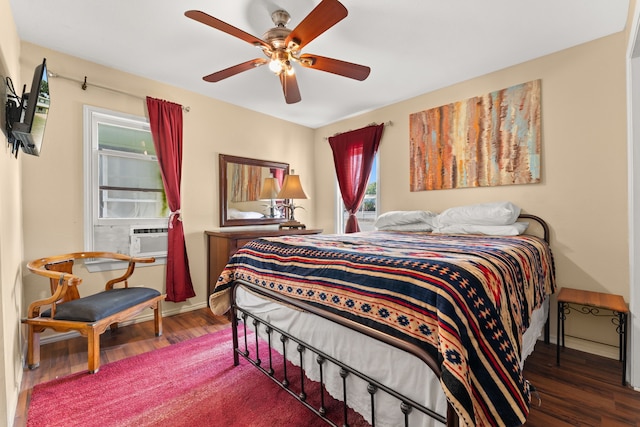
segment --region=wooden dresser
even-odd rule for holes
[[[247,229],[249,230],[229,231],[205,231],[208,242],[208,265],[207,263],[208,296],[212,293],[218,278],[228,261],[235,252],[247,243],[257,238],[289,235],[312,234],[318,234],[322,233],[323,229]]]

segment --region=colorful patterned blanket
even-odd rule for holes
[[[453,236],[418,233],[395,233],[378,231],[341,235],[292,236],[258,239],[248,244],[235,254],[223,272],[211,297],[211,309],[220,314],[228,310],[230,284],[236,279],[253,283],[312,304],[418,345],[441,362],[441,383],[445,394],[463,421],[470,426],[518,426],[525,422],[529,409],[530,391],[520,367],[522,333],[529,326],[530,316],[556,288],[553,259],[549,246],[541,239],[531,236],[503,237],[461,235]]]

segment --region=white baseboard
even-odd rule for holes
[[[619,348],[616,346],[612,346],[608,344],[604,344],[580,338],[571,336],[565,334],[565,347],[585,352],[592,354],[617,360],[619,359]],[[557,341],[555,335],[550,334],[550,343],[555,345]]]

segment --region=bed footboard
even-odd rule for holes
[[[388,387],[367,375],[303,341],[300,337],[296,337],[236,305],[236,288],[240,285],[262,296],[297,308],[324,318],[410,353],[426,363],[436,376],[440,377],[440,370],[436,361],[422,349],[373,329],[321,310],[307,304],[273,292],[267,289],[242,281],[235,281],[231,288],[234,365],[238,365],[240,356],[247,360],[310,410],[332,426],[350,425],[348,420],[347,377],[355,376],[367,384],[366,389],[361,392],[370,394],[372,426],[375,426],[376,395],[384,392],[398,401],[398,410],[402,412],[405,426],[409,426],[409,414],[415,410],[449,427],[457,427],[459,423],[458,416],[451,405],[447,403],[447,414],[446,418],[421,404]],[[340,414],[328,414],[325,405],[323,368],[328,362],[338,367],[343,387]],[[320,372],[320,388],[319,405],[315,406],[309,402],[305,388],[303,353],[311,350]],[[276,345],[280,346],[276,351],[283,355],[284,362],[292,351],[300,353],[299,376],[300,383],[296,388],[296,392],[292,389],[285,364],[280,376],[274,375],[272,349],[276,349]],[[267,349],[260,349],[266,345],[257,335],[260,327],[267,336],[266,343]],[[256,332],[252,338],[248,338],[247,326],[250,322]],[[274,332],[280,335],[280,344],[272,342]],[[341,424],[335,424],[337,419],[341,419]],[[250,343],[253,348],[253,354],[250,349]],[[260,360],[264,356],[269,360]]]

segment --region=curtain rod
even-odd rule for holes
[[[393,124],[393,122],[392,121],[388,121],[383,123],[385,127],[388,126],[392,126]],[[344,133],[352,131],[352,129],[344,132],[339,132],[332,135],[332,136],[336,136],[341,134]],[[379,125],[378,123],[373,122],[364,127]],[[325,140],[327,140],[330,138],[328,137],[324,137]]]
[[[93,83],[88,83],[86,75],[84,78],[84,81],[82,80],[58,74],[54,72],[49,71],[48,73],[49,77],[59,78],[75,82],[80,83],[83,90],[86,90],[88,86],[92,86],[106,90],[122,94],[140,99],[146,101],[146,97],[145,97],[127,92],[109,87]],[[186,112],[190,112],[190,106],[182,106],[182,110]]]

